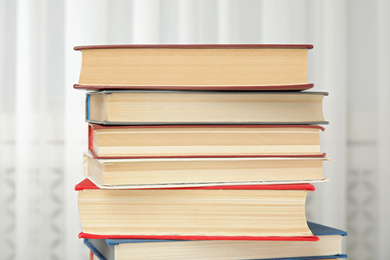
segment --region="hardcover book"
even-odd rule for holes
[[[314,125],[182,125],[150,126],[108,126],[89,124],[88,148],[94,158],[102,159],[145,158],[212,157],[325,157],[320,148],[320,133],[325,128]]]
[[[129,91],[105,91],[88,93],[86,100],[86,121],[94,123],[120,125],[154,125],[169,124],[173,125],[194,124],[309,124],[325,124],[322,107],[323,98],[328,94],[324,92],[245,92],[223,91]]]
[[[341,250],[342,237],[348,235],[344,231],[310,222],[307,223],[313,234],[319,237],[319,241],[316,242],[306,241],[206,241],[166,240],[128,239],[84,239],[84,242],[97,257],[101,260],[112,260],[151,259],[187,259],[191,260],[200,259],[222,259],[226,260],[255,259],[259,260],[262,259],[289,259],[293,260],[304,259],[339,259],[348,257]]]
[[[312,234],[306,223],[305,208],[305,201],[308,191],[314,190],[314,186],[306,184],[260,185],[218,186],[178,188],[111,190],[101,189],[86,179],[75,187],[78,192],[79,210],[83,232],[79,236],[83,238],[155,238],[199,240],[308,240],[315,241],[319,239]]]
[[[100,188],[107,189],[153,188],[164,187],[183,187],[206,186],[229,185],[256,184],[308,183],[312,183],[324,181],[322,169],[323,162],[329,159],[322,157],[273,157],[223,158],[219,157],[209,158],[153,158],[141,159],[137,158],[133,159],[93,159],[91,155],[87,153],[84,156],[83,171],[84,175]]]
[[[82,63],[79,81],[74,88],[91,89],[158,89],[231,90],[301,90],[311,88],[313,84],[307,84],[307,54],[312,45],[266,45],[262,44],[242,45],[226,45],[222,44],[208,45],[178,45],[113,45],[91,46],[78,46],[73,49],[82,51]]]

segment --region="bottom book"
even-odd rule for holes
[[[304,259],[336,259],[347,258],[347,255],[342,254],[341,246],[342,236],[348,235],[344,231],[314,223],[308,221],[308,225],[313,234],[319,237],[319,241],[231,241],[218,240],[198,241],[174,240],[168,240],[126,239],[85,239],[84,243],[88,246],[91,251],[91,259],[110,260],[151,259],[224,259],[228,260],[249,259],[281,259],[285,260],[289,259],[293,260]]]

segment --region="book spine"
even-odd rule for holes
[[[91,125],[88,125],[88,149],[89,151],[93,151],[93,129]]]
[[[88,93],[86,96],[86,120],[90,120],[90,96]]]

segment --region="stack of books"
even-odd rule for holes
[[[79,82],[74,88],[90,90],[86,95],[86,120],[89,124],[88,153],[84,154],[83,170],[86,179],[77,185],[82,231],[79,236],[91,250],[91,259],[289,259],[334,259],[347,257],[341,251],[341,237],[347,234],[340,230],[308,222],[305,215],[305,200],[308,193],[315,190],[312,183],[324,182],[322,165],[327,159],[320,146],[320,132],[325,129],[319,125],[328,123],[323,119],[322,102],[327,93],[309,91],[315,85],[307,83],[307,56],[310,45],[116,45],[112,46],[90,46],[74,47],[82,52],[82,64]]]

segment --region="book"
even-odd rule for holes
[[[226,45],[222,44],[208,45],[178,45],[112,45],[90,46],[76,46],[74,49],[82,52],[82,63],[79,81],[74,88],[91,89],[171,89],[219,90],[223,89],[238,90],[301,90],[310,88],[314,85],[307,83],[307,60],[308,50],[314,47],[310,45],[263,45],[259,44],[247,45]]]
[[[140,126],[106,126],[94,124],[89,124],[88,148],[94,158],[103,159],[132,158],[211,157],[325,157],[320,148],[320,133],[325,128],[315,125],[186,125]]]
[[[86,95],[86,121],[101,124],[126,125],[197,124],[327,124],[323,116],[322,103],[326,92],[245,92],[223,91],[154,91],[128,90],[126,91],[109,91],[91,92]]]
[[[322,157],[266,157],[232,158],[214,157],[216,158],[173,158],[121,159],[94,159],[89,153],[85,153],[83,157],[83,174],[100,188],[111,189],[147,188],[166,187],[182,187],[205,186],[228,185],[257,184],[309,183],[320,182],[324,180],[322,168],[323,162],[329,159]]]
[[[182,188],[141,189],[112,190],[100,189],[86,178],[74,188],[78,191],[78,203],[82,229],[79,238],[145,238],[168,239],[209,240],[308,240],[315,241],[319,239],[312,234],[306,222],[305,211],[305,200],[308,192],[314,190],[314,186],[310,184],[252,185],[228,186],[213,186]]]
[[[341,247],[342,237],[348,234],[341,230],[318,224],[308,221],[308,225],[313,234],[319,237],[319,241],[316,242],[306,241],[203,241],[167,240],[127,239],[84,239],[84,244],[102,260],[110,260],[153,259],[223,259],[229,260],[252,259],[296,259],[339,259],[348,257],[342,251]]]

